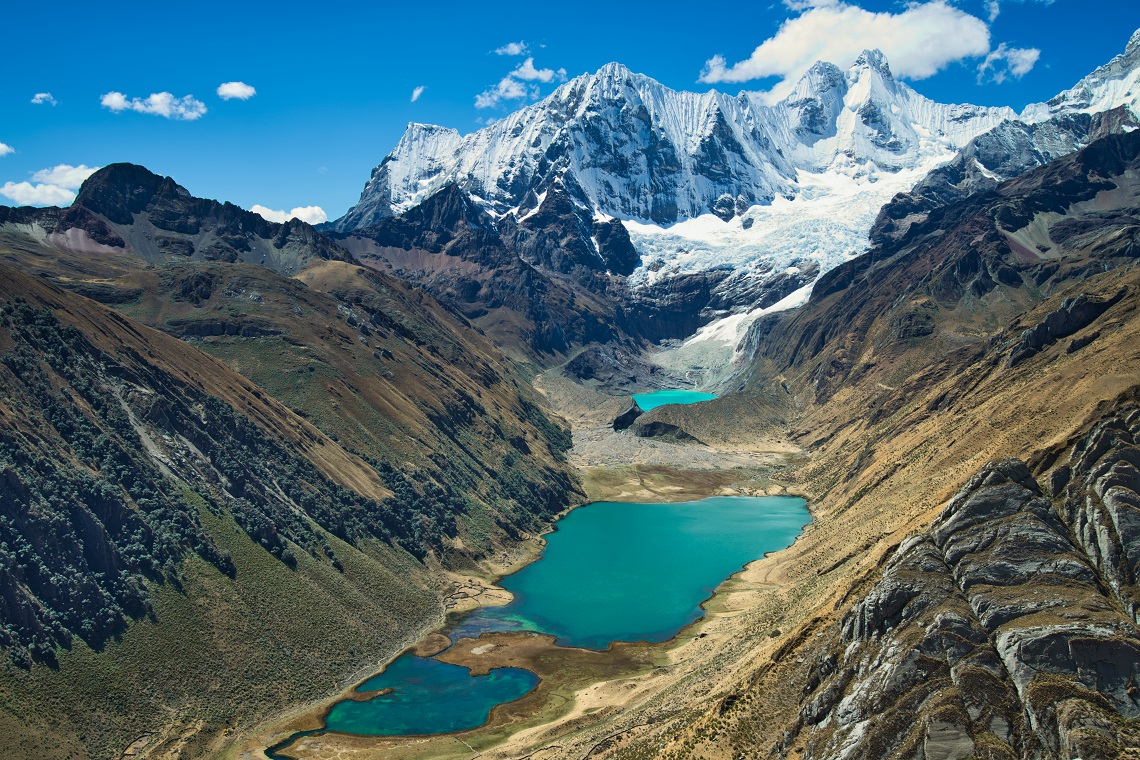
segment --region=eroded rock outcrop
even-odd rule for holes
[[[1068,451],[1067,461],[1051,470],[1044,489],[1020,460],[988,463],[952,498],[928,532],[906,539],[885,562],[879,581],[850,609],[819,652],[797,724],[786,734],[781,748],[804,745],[804,758],[922,757],[927,758],[1116,758],[1140,736],[1140,631],[1137,627],[1137,570],[1140,565],[1140,454],[1140,409],[1132,407],[1107,415]]]

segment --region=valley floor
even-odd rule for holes
[[[282,753],[308,759],[362,757],[410,758],[517,757],[574,757],[570,748],[592,739],[601,726],[652,695],[670,692],[686,679],[692,666],[720,660],[730,640],[736,636],[744,613],[773,588],[772,567],[758,569],[756,563],[727,581],[705,605],[708,616],[683,630],[675,639],[659,644],[619,644],[602,653],[556,646],[550,637],[497,633],[456,645],[442,659],[472,668],[474,672],[507,664],[526,667],[544,678],[540,688],[520,701],[496,709],[488,726],[454,735],[410,738],[355,737],[335,734],[306,737]],[[688,501],[715,495],[773,495],[799,491],[780,478],[782,472],[805,456],[796,446],[773,439],[752,448],[635,437],[631,432],[613,432],[612,419],[629,405],[628,397],[606,396],[551,371],[534,382],[559,414],[572,423],[575,445],[569,456],[579,470],[589,501]],[[320,727],[323,714],[340,696],[301,707],[244,739],[230,756],[253,759],[265,748],[292,733]],[[478,604],[504,604],[510,595],[489,581],[519,567],[515,565],[488,567],[488,576],[457,578],[456,613]],[[433,654],[446,645],[445,637],[431,633],[416,648],[417,653]],[[766,641],[770,629],[760,616],[750,627]],[[533,544],[522,562],[536,557],[541,544]],[[568,729],[575,738],[562,738]]]

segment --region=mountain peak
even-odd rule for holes
[[[150,200],[165,184],[169,184],[177,192],[189,196],[189,192],[175,183],[173,179],[156,174],[142,166],[129,163],[115,163],[106,166],[91,175],[81,186],[73,205],[82,206],[105,217],[114,222],[128,224],[132,221],[132,214],[141,212]]]
[[[405,133],[415,134],[422,133],[428,134],[445,133],[459,133],[456,129],[428,123],[414,122],[408,122]]]
[[[451,181],[498,213],[519,209],[529,193],[540,195],[561,170],[583,190],[583,201],[604,215],[668,225],[707,213],[727,195],[734,207],[765,203],[778,195],[795,194],[798,169],[821,171],[841,154],[844,162],[869,163],[888,171],[912,167],[924,154],[923,135],[937,135],[936,151],[960,145],[1010,115],[998,109],[974,109],[963,115],[959,108],[926,101],[895,80],[880,50],[865,50],[849,70],[821,61],[810,68],[793,94],[780,104],[768,104],[755,94],[731,99],[719,91],[679,92],[617,62],[607,63],[594,72],[575,77],[545,99],[529,104],[487,128],[466,135],[436,127],[411,125],[397,147],[376,167],[357,204],[333,224],[344,233],[409,210]],[[858,123],[838,128],[845,112],[858,113]]]
[[[885,55],[881,50],[875,49],[865,49],[856,59],[851,69],[870,69],[878,72],[884,79],[893,80],[893,75],[890,69],[889,64]]]
[[[634,72],[626,66],[619,62],[613,61],[602,65],[594,75],[596,78],[621,79],[627,79],[636,76]]]

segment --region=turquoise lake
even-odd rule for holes
[[[499,582],[516,597],[508,606],[479,608],[468,616],[450,633],[453,639],[494,630],[530,630],[553,634],[560,644],[601,649],[613,641],[664,641],[703,614],[699,604],[711,596],[716,586],[749,562],[790,545],[810,518],[804,499],[792,497],[715,497],[699,501],[667,504],[599,502],[576,509],[558,522],[540,559]]]
[[[615,641],[665,641],[702,615],[701,603],[710,597],[717,586],[749,562],[790,545],[811,519],[804,500],[796,497],[714,497],[698,501],[666,504],[599,502],[580,507],[558,521],[540,558],[499,583],[515,596],[508,606],[475,609],[447,633],[454,640],[493,631],[533,631],[551,634],[562,644],[602,650]],[[333,705],[322,730],[302,732],[266,751],[271,758],[301,736],[328,731],[365,735],[414,735],[459,731],[484,725],[493,707],[522,697],[536,686],[539,678],[527,670],[505,667],[475,678],[463,667],[405,654],[393,661],[382,673],[361,684],[357,691],[394,690],[364,702],[345,700]]]
[[[634,394],[632,397],[644,412],[668,404],[691,404],[711,400],[716,398],[715,394],[694,391],[678,390],[665,390],[646,394]]]

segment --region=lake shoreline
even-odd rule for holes
[[[511,594],[498,584],[503,578],[529,565],[542,555],[549,536],[569,513],[596,501],[615,500],[660,503],[695,500],[720,495],[790,495],[808,499],[809,494],[778,476],[806,452],[783,441],[772,440],[748,449],[723,450],[702,446],[666,444],[615,434],[607,423],[611,406],[616,415],[625,401],[617,397],[601,396],[576,385],[576,390],[589,395],[589,403],[568,402],[558,384],[541,375],[534,384],[572,424],[575,445],[570,455],[587,489],[588,499],[562,510],[547,527],[519,544],[517,557],[506,566],[483,565],[490,571],[477,577],[483,589],[494,589],[509,604]],[[453,627],[462,609],[445,609],[441,620],[429,626],[416,640],[383,661],[360,669],[347,681],[348,686],[328,696],[296,706],[254,726],[229,742],[226,756],[250,760],[263,757],[262,750],[299,731],[318,729],[334,704],[408,651],[424,651],[434,656],[453,644],[442,632]],[[718,599],[734,596],[741,586],[751,583],[744,577],[759,565],[772,562],[769,552],[724,579],[700,605],[703,614],[666,641],[650,644],[659,657],[672,660],[679,649],[698,638],[697,627],[707,625],[724,612],[716,609]],[[615,696],[589,705],[576,694],[570,694],[573,703],[565,715],[548,715],[517,723],[511,731],[497,738],[492,745],[509,744],[514,738],[544,725],[553,726],[573,714],[612,709],[625,698]],[[591,445],[583,436],[635,444],[633,451],[616,452],[602,446],[599,466],[581,455],[583,444]],[[811,500],[806,501],[810,520],[790,545],[795,546],[816,518]],[[597,682],[594,690],[605,693],[613,680]],[[625,493],[620,481],[635,484],[637,493]],[[363,756],[368,754],[368,746],[353,747]],[[643,457],[649,447],[655,450],[656,457]],[[494,710],[487,724],[495,722]]]
[[[596,680],[573,684],[572,693],[593,685],[642,676],[672,657],[672,652],[688,641],[706,636],[699,628],[718,612],[712,608],[716,599],[740,583],[744,574],[753,566],[796,544],[814,518],[805,498],[807,518],[789,544],[744,563],[717,584],[699,604],[700,616],[686,623],[669,638],[659,641],[611,641],[603,650],[558,644],[550,633],[490,631],[473,638],[452,639],[450,630],[470,611],[448,613],[446,620],[346,691],[322,702],[316,715],[310,712],[304,726],[295,723],[274,733],[278,739],[274,747],[292,735],[302,742],[307,736],[319,737],[322,744],[349,745],[362,752],[365,748],[394,750],[397,746],[427,742],[435,744],[450,737],[470,748],[483,734],[504,734],[487,746],[495,745],[525,730],[566,718],[569,713],[541,716],[550,709],[544,704],[567,689],[563,672],[581,669],[584,658]],[[473,677],[499,667],[521,667],[535,674],[539,681],[531,691],[516,700],[495,705],[483,725],[449,733],[382,736],[345,733],[326,728],[328,716],[334,705],[351,697],[360,686],[384,672],[396,659],[410,653],[467,668]],[[561,520],[580,507],[595,503],[591,501],[564,510],[550,526],[537,535],[535,549],[522,561],[512,563],[510,571],[497,576],[492,585],[526,567],[542,556],[547,543],[545,537],[559,530]],[[669,503],[656,500],[636,503],[643,505]],[[509,598],[511,592],[497,586],[502,595]],[[572,694],[565,707],[573,710]],[[304,757],[311,756],[306,747]]]

